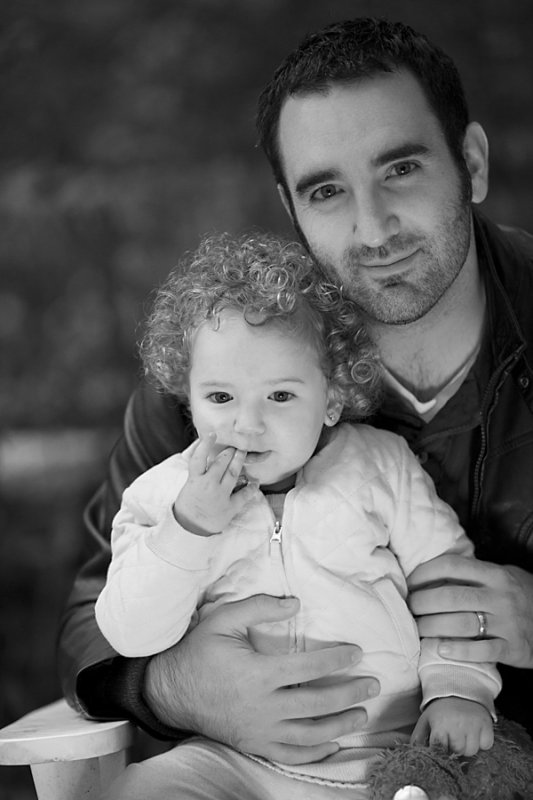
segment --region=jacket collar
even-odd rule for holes
[[[502,363],[514,354],[518,356],[525,348],[528,337],[525,329],[533,315],[520,313],[524,298],[531,298],[533,289],[531,265],[528,261],[527,254],[517,248],[515,240],[521,232],[513,229],[503,229],[493,224],[478,212],[474,212],[474,227],[479,265],[481,271],[485,274],[488,306],[492,335],[493,355],[497,363]],[[533,238],[523,234],[531,239],[533,253]],[[530,331],[530,343],[533,338]]]

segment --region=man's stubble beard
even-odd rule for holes
[[[429,240],[422,234],[410,233],[395,235],[383,246],[376,248],[361,247],[348,249],[342,256],[341,270],[337,269],[319,249],[311,247],[297,220],[293,217],[294,226],[302,242],[318,264],[333,282],[341,286],[346,294],[358,307],[369,323],[376,322],[389,325],[405,325],[421,319],[435,307],[457,279],[467,259],[471,240],[471,187],[470,176],[464,164],[459,171],[459,195],[443,209],[443,221]],[[424,258],[424,266],[417,265],[414,277],[400,275],[379,281],[371,279],[371,268],[360,273],[357,264],[361,256],[366,264],[375,260],[384,259],[391,255],[404,255],[419,249],[418,259]]]

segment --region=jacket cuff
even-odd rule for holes
[[[78,675],[76,689],[83,713],[94,719],[127,719],[154,737],[161,740],[180,740],[190,736],[191,732],[172,728],[161,722],[152,712],[143,698],[144,674],[150,658],[126,658],[118,656],[83,669]]]
[[[421,710],[434,700],[440,698],[454,696],[480,703],[488,710],[495,723],[497,719],[494,703],[494,699],[501,687],[496,678],[472,667],[466,668],[460,665],[452,664],[444,669],[442,664],[433,669],[429,667],[420,673],[422,687],[423,699],[421,706]]]
[[[172,506],[168,506],[160,522],[155,526],[146,538],[146,545],[157,557],[172,565],[188,571],[205,571],[208,567],[211,560],[216,553],[221,539],[220,534],[213,534],[209,536],[198,536],[183,528],[174,517]]]

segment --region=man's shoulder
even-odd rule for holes
[[[143,380],[133,392],[130,397],[125,416],[124,427],[125,436],[130,446],[138,444],[140,451],[155,452],[159,458],[150,460],[160,461],[164,456],[176,451],[185,449],[194,439],[194,430],[185,404],[175,397],[159,390]]]
[[[496,226],[500,232],[514,247],[531,261],[533,261],[533,235],[521,228],[500,224]]]
[[[511,303],[517,310],[523,308],[526,298],[529,304],[529,299],[533,290],[533,236],[522,228],[507,225],[495,224],[477,212],[475,215],[478,256],[486,263],[489,273],[499,280]]]
[[[478,243],[481,247],[479,253],[484,255],[484,261],[488,269],[488,274],[492,276],[496,290],[495,297],[501,299],[497,318],[506,320],[512,326],[507,328],[508,335],[512,337],[518,332],[520,337],[529,342],[529,347],[533,346],[533,318],[530,311],[533,292],[533,236],[522,228],[505,225],[496,225],[482,217],[478,218],[479,226],[477,230],[480,235]]]

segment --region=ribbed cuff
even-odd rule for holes
[[[154,737],[161,740],[180,740],[190,736],[191,732],[172,728],[161,722],[152,712],[144,700],[142,692],[143,691],[145,671],[150,658],[126,658],[118,656],[87,668],[78,674],[77,687],[78,697],[85,712],[93,719],[127,719]]]

